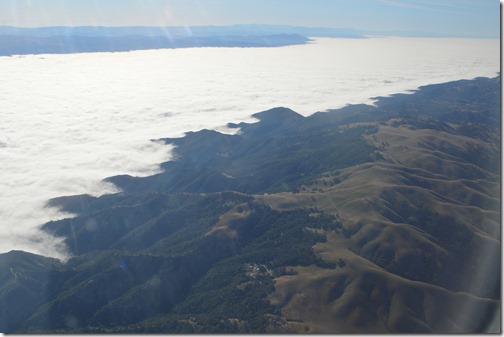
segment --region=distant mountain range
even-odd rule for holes
[[[313,28],[266,25],[236,25],[232,26],[161,27],[98,27],[94,26],[80,27],[52,27],[32,28],[0,27],[0,55],[13,55],[55,53],[112,52],[152,49],[171,48],[204,47],[273,47],[308,43],[310,40],[307,36],[359,38],[363,37],[355,31],[350,29]]]
[[[148,177],[117,176],[106,179],[122,188],[123,192],[99,197],[84,195],[52,199],[50,204],[79,215],[74,218],[50,222],[42,227],[47,232],[64,238],[72,256],[66,264],[54,259],[19,251],[0,254],[0,332],[158,333],[294,333],[470,333],[499,330],[501,254],[500,81],[499,77],[460,81],[426,86],[413,93],[378,99],[376,106],[356,105],[304,117],[287,108],[276,108],[256,114],[257,123],[230,124],[242,130],[234,136],[208,130],[187,133],[184,137],[163,139],[167,143],[176,145],[176,160],[162,164],[165,172]]]
[[[371,36],[441,37],[433,33],[388,31],[389,32],[362,31],[346,28],[303,27],[280,25],[251,25],[211,26],[124,27],[102,27],[98,26],[22,28],[18,27],[0,26],[0,56],[35,54],[102,52],[117,52],[137,50],[172,48],[205,47],[274,47],[309,43],[311,37],[358,38],[365,38]]]
[[[8,35],[15,36],[47,37],[62,36],[109,37],[141,36],[142,37],[161,37],[184,38],[193,36],[202,37],[233,36],[259,36],[289,34],[294,34],[306,36],[360,38],[365,37],[358,31],[353,29],[345,28],[303,27],[280,25],[232,25],[228,26],[168,26],[164,27],[148,26],[135,26],[113,27],[91,26],[65,27],[66,26],[30,28],[25,28],[4,26],[0,26],[0,36],[4,36]]]

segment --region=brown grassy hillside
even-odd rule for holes
[[[416,128],[411,125],[395,125],[392,120],[377,125],[378,132],[366,136],[367,141],[378,148],[381,160],[323,174],[317,179],[301,187],[297,193],[265,194],[256,197],[277,210],[287,210],[302,207],[314,207],[321,211],[337,216],[343,225],[343,231],[327,233],[327,242],[317,244],[313,249],[326,262],[344,261],[345,266],[332,270],[310,267],[296,268],[296,274],[277,278],[271,302],[279,308],[288,325],[292,330],[324,333],[333,332],[460,332],[479,331],[481,322],[499,306],[499,287],[500,235],[500,176],[470,154],[476,152],[489,158],[499,149],[496,145],[479,139],[431,129]]]

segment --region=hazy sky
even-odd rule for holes
[[[499,37],[500,27],[500,0],[0,0],[0,25],[29,27],[63,25],[71,26],[90,25],[113,26],[144,25],[225,25],[245,23],[280,24],[312,26],[345,27],[367,30],[387,31],[391,30],[431,32],[451,36],[482,37]]]

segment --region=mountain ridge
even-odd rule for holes
[[[18,27],[0,26],[0,55],[5,56],[35,54],[56,54],[102,52],[124,52],[136,50],[143,50],[173,48],[212,47],[274,47],[304,44],[313,41],[307,36],[317,36],[351,38],[364,38],[353,30],[347,29],[304,27],[267,25],[234,25],[230,26],[170,26],[166,27],[144,26],[105,27],[95,26],[65,27],[67,26],[26,28]]]
[[[458,81],[423,87],[411,94],[379,98],[375,106],[357,105],[304,117],[287,108],[278,107],[254,114],[258,122],[227,125],[241,130],[232,136],[209,130],[189,132],[182,138],[163,138],[164,143],[175,145],[175,160],[161,164],[165,172],[149,177],[116,176],[105,179],[123,189],[120,193],[95,197],[85,195],[52,199],[50,204],[78,214],[73,218],[49,222],[41,228],[50,234],[63,237],[73,255],[65,265],[42,263],[40,276],[50,290],[42,297],[27,298],[27,310],[18,312],[15,320],[0,319],[0,330],[12,332],[130,332],[195,333],[223,332],[286,333],[300,332],[321,333],[443,333],[482,332],[490,327],[500,305],[500,122],[500,77]],[[21,284],[13,278],[19,265],[11,264],[0,275],[0,304],[4,312]],[[0,261],[11,255],[25,256],[21,253],[0,254]]]
[[[282,25],[252,24],[240,24],[225,26],[119,26],[115,27],[97,26],[69,26],[23,27],[0,26],[0,56],[26,55],[37,54],[57,54],[103,52],[125,52],[137,50],[145,50],[173,48],[218,47],[275,47],[306,44],[312,42],[315,37],[360,39],[376,36],[423,37],[429,38],[452,37],[460,38],[464,36],[442,36],[427,32],[415,32],[393,31],[386,32],[370,31],[365,31],[349,28],[309,27]]]

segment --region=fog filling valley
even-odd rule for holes
[[[185,132],[209,128],[231,133],[225,126],[228,122],[253,121],[250,114],[280,106],[288,107],[304,115],[357,103],[372,103],[371,97],[384,96],[414,89],[422,85],[483,76],[494,77],[499,70],[499,40],[399,38],[340,39],[319,38],[310,44],[275,48],[195,48],[137,51],[118,53],[99,53],[0,57],[0,159],[2,166],[0,181],[0,253],[15,249],[61,258],[68,256],[62,240],[45,234],[39,229],[46,221],[72,216],[44,206],[50,198],[87,193],[95,196],[118,191],[114,186],[101,182],[105,177],[121,174],[144,176],[159,172],[159,164],[170,159],[171,147],[151,140],[166,137],[182,136]]]

